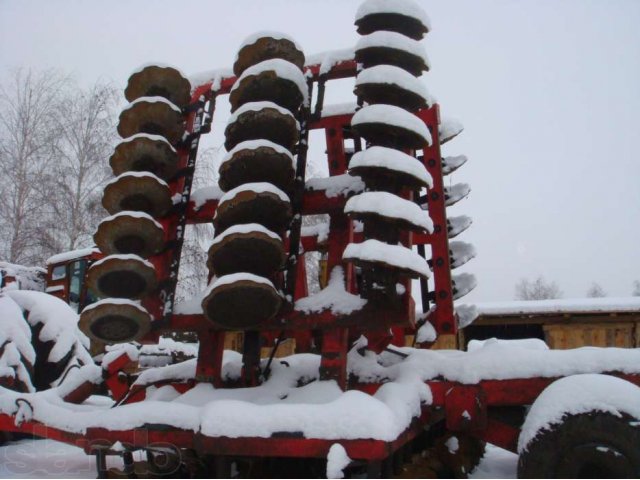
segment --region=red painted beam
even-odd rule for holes
[[[110,446],[117,442],[121,443],[127,447],[142,448],[146,447],[167,448],[194,448],[195,444],[194,439],[196,434],[192,431],[184,430],[170,426],[155,426],[157,427],[141,428],[115,431],[102,428],[88,428],[86,434],[86,438],[88,441],[85,447],[85,452],[90,453],[96,449]]]
[[[83,448],[87,453],[93,453],[96,449],[108,448],[118,441],[128,448],[162,447],[167,448],[190,448],[206,454],[237,456],[281,457],[294,458],[326,458],[331,445],[337,442],[344,446],[351,458],[359,460],[383,460],[419,434],[423,429],[429,418],[429,412],[425,409],[420,418],[414,419],[410,427],[392,442],[370,439],[343,440],[303,438],[294,433],[284,433],[267,438],[247,438],[209,437],[189,431],[169,426],[160,425],[153,427],[114,431],[103,428],[89,428],[84,435],[67,432],[35,422],[25,422],[18,426],[14,425],[14,418],[7,415],[0,415],[0,430],[11,431],[29,433],[40,437],[52,439]]]
[[[549,378],[535,377],[536,378],[500,380],[485,380],[479,383],[481,389],[485,392],[487,400],[487,404],[491,406],[513,406],[528,405],[532,404],[542,391],[548,386],[560,377]],[[604,374],[616,376],[640,386],[640,374],[622,374],[618,372],[601,372]]]
[[[33,421],[27,421],[23,422],[18,425],[15,424],[15,417],[4,414],[0,414],[0,431],[9,432],[25,433],[42,438],[47,438],[83,448],[88,442],[87,438],[81,434],[69,432],[62,430]]]
[[[505,449],[514,453],[517,453],[517,446],[520,433],[520,429],[488,417],[487,428],[479,432],[473,432],[474,435],[479,437],[487,442]]]
[[[487,423],[487,413],[486,394],[479,385],[460,385],[452,388],[447,391],[445,395],[445,402],[446,424],[448,430],[453,431],[465,431],[482,430],[486,429]]]
[[[330,214],[342,213],[349,196],[336,195],[338,196],[327,197],[325,191],[313,191],[309,190],[304,193],[302,211],[303,215]],[[187,214],[189,224],[211,223],[214,217],[216,209],[219,201],[213,199],[205,202],[200,208],[196,209],[193,200],[189,204]]]
[[[497,406],[511,406],[528,405],[532,404],[542,391],[558,378],[531,378],[527,379],[491,380],[481,381],[480,386],[485,392],[488,405]]]
[[[433,108],[418,111],[417,115],[428,127],[432,137],[432,144],[423,148],[423,162],[433,181],[433,188],[429,189],[427,193],[429,197],[429,213],[434,225],[434,232],[430,235],[433,264],[433,276],[435,288],[435,311],[429,318],[438,334],[455,334],[457,330],[457,324],[453,304],[452,286],[447,227],[447,218],[444,194],[444,183],[442,173],[442,164],[438,131],[439,119],[439,108],[436,104]]]
[[[396,326],[410,326],[413,316],[408,314],[405,308],[391,308],[385,309],[374,307],[366,306],[361,310],[348,315],[337,315],[328,310],[317,313],[308,314],[301,311],[294,310],[283,316],[277,316],[273,319],[254,327],[261,331],[302,330],[325,329],[335,327],[361,327],[366,324],[368,329],[381,329]],[[225,330],[225,328],[207,320],[203,314],[174,314],[171,323],[166,329],[170,331],[199,331],[208,329],[217,330]],[[158,330],[156,334],[164,330]]]
[[[357,66],[355,60],[346,60],[338,63],[332,66],[331,70],[326,75],[326,79],[331,80],[355,77]],[[229,94],[237,78],[233,75],[221,78],[219,87],[216,91],[216,95],[222,95]],[[316,82],[320,77],[320,72],[321,64],[312,64],[304,66],[304,71],[307,77],[311,79]],[[211,92],[212,82],[207,82],[200,85],[194,86],[193,97],[198,98],[201,94],[208,98]]]

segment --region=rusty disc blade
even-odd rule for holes
[[[118,303],[116,299],[113,303],[101,302],[95,306],[90,306],[84,310],[80,316],[79,327],[87,336],[94,340],[108,344],[131,342],[140,340],[150,331],[152,318],[143,308],[127,303]]]
[[[152,265],[141,258],[134,255],[119,255],[106,257],[92,265],[88,271],[87,280],[89,287],[101,297],[107,298],[109,297],[135,299],[139,299],[147,295],[156,288],[157,282],[155,270]]]
[[[263,101],[270,101],[292,112],[297,112],[301,105],[304,97],[296,83],[288,79],[279,77],[275,71],[271,70],[265,70],[256,75],[249,75],[239,80],[239,84],[231,92],[229,98],[233,112],[245,103]]]
[[[119,144],[110,158],[110,165],[114,174],[117,176],[130,171],[140,172],[144,171],[152,173],[165,181],[170,180],[176,173],[178,169],[178,156],[176,151],[164,137],[144,134],[139,134],[127,139]]]
[[[404,149],[421,149],[425,147],[426,141],[424,137],[413,131],[404,128],[400,126],[381,122],[372,122],[368,123],[360,123],[356,125],[352,125],[352,129],[359,135],[364,138],[374,146],[381,146],[393,148],[401,150]]]
[[[395,242],[386,240],[386,234],[389,232],[399,232],[403,230],[407,230],[415,232],[425,232],[424,228],[403,219],[386,216],[373,212],[349,212],[348,216],[353,219],[361,221],[365,223],[364,230],[367,231],[367,227],[375,227],[374,230],[381,233],[374,235],[365,235],[366,238],[374,238],[391,243],[397,243],[397,239]],[[394,233],[391,238],[395,237]]]
[[[131,102],[141,97],[152,96],[160,96],[167,99],[179,107],[183,108],[189,104],[191,87],[189,82],[177,69],[170,67],[155,65],[150,65],[136,72],[129,77],[127,86],[125,90],[125,96],[128,101]]]
[[[357,31],[360,35],[366,35],[378,31],[390,31],[402,34],[415,40],[421,40],[429,30],[421,21],[413,17],[396,13],[386,13],[373,13],[362,17],[356,21]]]
[[[368,190],[377,191],[387,191],[393,193],[397,193],[404,187],[412,189],[423,188],[428,187],[427,183],[405,172],[380,166],[361,166],[348,169],[351,175],[361,177],[365,184]]]
[[[164,137],[174,146],[182,137],[185,131],[184,119],[179,109],[173,108],[167,103],[159,101],[148,101],[144,100],[136,102],[122,112],[119,117],[118,132],[121,137],[126,138],[141,133],[160,135]]]
[[[222,239],[213,243],[208,252],[208,265],[211,271],[217,276],[221,276],[241,272],[247,272],[266,277],[270,277],[283,266],[286,258],[283,243],[279,237],[255,229],[229,233],[231,228],[222,235]]]
[[[211,321],[226,328],[240,330],[257,327],[263,322],[267,321],[275,316],[281,307],[282,301],[280,296],[271,284],[259,282],[248,279],[240,279],[230,283],[224,283],[211,289],[202,302],[202,306],[205,316]]]
[[[107,255],[116,254],[134,254],[143,258],[147,258],[160,252],[164,245],[164,231],[161,225],[149,216],[128,214],[124,212],[101,221],[94,236],[94,240],[99,249]]]
[[[429,67],[425,62],[423,58],[405,50],[382,46],[375,46],[357,50],[355,53],[355,60],[359,63],[363,64],[364,69],[379,65],[392,65],[403,69],[415,76],[420,76],[423,71],[428,71]]]
[[[280,232],[286,228],[291,218],[292,213],[290,202],[271,192],[258,192],[251,190],[245,190],[238,193],[228,200],[223,198],[219,204],[213,221],[216,232],[222,232],[233,225],[241,224],[256,223],[274,232]]]
[[[293,115],[284,113],[274,108],[266,107],[258,110],[248,110],[238,115],[235,121],[228,124],[225,130],[225,147],[229,152],[240,143],[244,141],[262,139],[271,141],[291,151],[292,151],[299,139],[299,126]]]
[[[305,57],[303,52],[291,40],[284,38],[276,38],[269,36],[264,36],[259,38],[253,43],[243,46],[239,51],[233,66],[234,74],[238,77],[248,68],[261,62],[270,59],[279,58],[288,61],[292,63],[302,70],[305,62]]]
[[[410,111],[415,111],[427,106],[426,100],[422,97],[393,83],[369,83],[357,85],[354,90],[354,94],[368,104],[385,104],[397,106]]]
[[[172,206],[170,190],[166,183],[151,174],[135,173],[127,173],[120,176],[105,187],[102,203],[105,209],[112,215],[122,211],[137,211],[144,212],[156,218],[165,215]]]
[[[268,182],[285,191],[290,191],[295,173],[292,157],[287,151],[283,152],[269,146],[260,146],[254,148],[248,144],[247,148],[236,148],[231,157],[221,164],[219,170],[219,186],[224,191],[228,191],[243,184],[255,182]],[[236,147],[242,147],[242,143]]]

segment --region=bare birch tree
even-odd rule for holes
[[[79,88],[71,78],[55,71],[36,72],[19,70],[13,75],[11,83],[0,88],[0,168],[4,174],[0,178],[0,225],[4,234],[0,239],[0,257],[14,263],[42,264],[49,255],[93,244],[92,235],[99,220],[106,214],[101,206],[102,187],[110,175],[108,160],[115,142],[116,100],[115,90],[109,85],[98,83],[88,89]]]
[[[57,114],[53,122],[57,135],[55,146],[55,161],[48,170],[44,182],[48,186],[52,200],[48,205],[47,221],[39,233],[43,246],[54,252],[67,251],[93,244],[92,236],[100,219],[108,214],[101,206],[102,191],[105,183],[112,176],[107,162],[116,141],[116,130],[115,126],[117,98],[115,89],[108,85],[97,83],[87,90],[78,89],[71,83],[57,107]]]
[[[595,282],[594,281],[588,289],[586,295],[589,298],[600,298],[605,297],[608,295],[607,294],[604,290],[598,283]]]
[[[53,71],[37,72],[18,70],[13,74],[9,85],[0,87],[0,176],[0,224],[3,234],[0,238],[0,255],[11,263],[39,263],[44,258],[37,232],[42,219],[42,215],[49,198],[42,181],[54,158],[52,148],[56,133],[52,123],[66,78]]]
[[[515,292],[515,298],[518,300],[531,300],[554,299],[561,298],[563,294],[560,288],[555,282],[546,280],[542,277],[538,277],[536,280],[521,279],[516,285]]]

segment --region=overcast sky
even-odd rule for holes
[[[431,93],[438,99],[443,115],[461,120],[466,132],[443,147],[446,155],[467,154],[470,162],[449,178],[453,182],[468,182],[473,190],[470,198],[449,209],[452,215],[472,215],[475,224],[458,239],[475,243],[479,256],[459,270],[477,274],[480,286],[464,300],[475,302],[512,299],[517,280],[541,275],[558,283],[567,297],[583,297],[590,283],[597,280],[611,297],[630,295],[633,279],[640,279],[640,159],[638,153],[640,98],[640,1],[634,0],[434,0],[421,2],[431,18],[433,29],[425,41],[433,69],[423,77]],[[353,46],[358,38],[352,23],[359,0],[283,0],[183,1],[151,0],[125,1],[0,0],[0,72],[3,77],[14,67],[42,68],[54,67],[74,75],[84,84],[106,79],[123,89],[130,72],[141,64],[156,61],[175,65],[187,74],[220,67],[230,67],[241,41],[257,30],[281,30],[297,39],[307,54]],[[336,86],[328,98],[333,102],[352,101],[352,79]],[[221,103],[218,124],[228,116],[228,106]],[[212,135],[207,144],[221,144],[221,134]]]

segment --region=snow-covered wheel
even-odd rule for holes
[[[634,425],[634,419],[626,415],[619,417],[609,413],[595,411],[588,413],[568,416],[560,423],[538,435],[531,443],[526,451],[520,455],[518,465],[518,478],[638,478],[640,474],[640,427]]]
[[[534,403],[524,423],[519,443],[518,478],[639,478],[640,472],[640,388],[624,380],[612,376],[587,374],[569,377],[556,381],[546,389]]]

